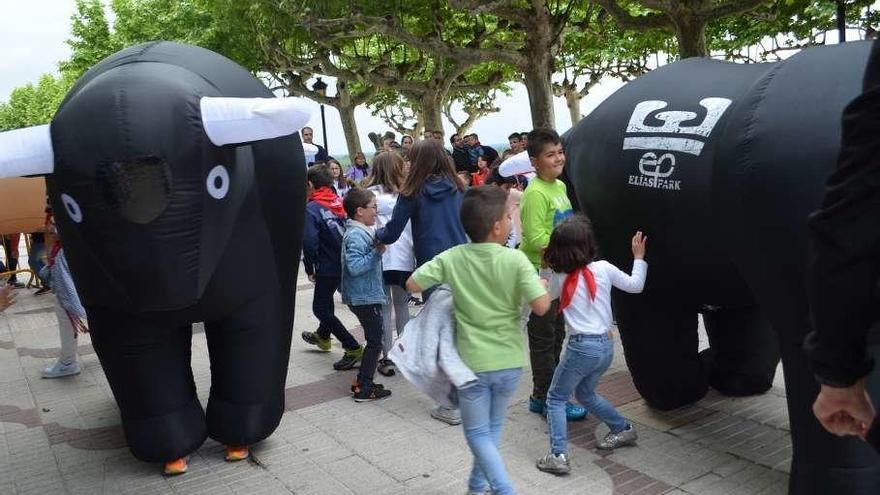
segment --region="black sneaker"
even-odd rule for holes
[[[358,380],[357,376],[355,376],[352,382],[350,389],[353,395],[359,393],[361,386]],[[373,386],[380,389],[384,389],[384,385],[379,383],[373,383]]]
[[[363,387],[355,393],[353,397],[355,402],[367,402],[385,399],[391,395],[391,391],[380,387],[374,384],[368,388]]]
[[[412,296],[410,296],[408,301],[408,305],[414,307],[422,306],[424,303],[422,299]]]

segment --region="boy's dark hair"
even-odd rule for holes
[[[515,186],[519,182],[515,176],[502,176],[497,166],[494,166],[486,180],[486,185],[496,185],[500,186],[504,184],[510,184]]]
[[[537,128],[529,132],[527,138],[528,142],[527,147],[528,155],[531,157],[537,157],[542,151],[545,145],[549,144],[553,145],[562,143],[558,134],[555,130],[547,128]]]
[[[465,232],[473,242],[484,242],[492,230],[494,224],[508,214],[507,209],[507,192],[499,187],[492,185],[484,185],[467,190],[464,196],[460,212],[460,216]]]
[[[592,229],[591,221],[584,214],[576,214],[565,220],[555,227],[551,234],[549,242],[543,256],[544,261],[555,273],[570,273],[583,267],[598,258],[598,249]]]
[[[454,146],[455,138],[459,136],[459,134],[458,133],[454,133],[450,136],[449,140],[450,144]]]
[[[333,178],[328,164],[321,163],[309,167],[307,174],[307,180],[311,183],[313,188],[317,189],[323,187],[329,187],[333,185]]]
[[[510,140],[515,140],[520,141],[521,139],[521,133],[517,132],[513,132],[515,133],[510,134],[507,139]]]
[[[347,215],[351,219],[355,219],[358,208],[364,208],[374,199],[374,195],[372,191],[365,189],[351,189],[346,195],[343,201],[343,207]]]

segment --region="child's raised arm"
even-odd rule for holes
[[[631,275],[628,275],[612,265],[609,274],[612,285],[619,289],[629,293],[639,293],[643,290],[647,272],[647,263],[643,260],[646,250],[646,243],[647,237],[643,235],[641,231],[637,231],[631,241],[631,246],[634,258],[634,261]]]

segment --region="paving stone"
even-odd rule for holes
[[[51,311],[51,300],[22,294],[13,310],[0,316],[0,493],[88,493],[279,494],[464,493],[472,459],[460,426],[448,426],[429,417],[432,402],[399,376],[380,379],[395,395],[381,403],[355,404],[347,388],[356,371],[334,372],[331,365],[343,352],[335,339],[330,353],[317,352],[299,339],[298,332],[318,325],[310,310],[312,286],[301,275],[296,296],[296,316],[286,394],[286,412],[275,434],[252,449],[260,465],[248,462],[231,464],[223,461],[223,446],[210,439],[191,456],[188,474],[173,478],[161,477],[161,465],[136,461],[125,447],[117,408],[87,334],[79,340],[82,374],[65,380],[42,380],[38,370],[57,355],[57,324]],[[672,411],[654,411],[638,396],[626,367],[619,339],[615,339],[616,355],[598,390],[640,429],[639,445],[611,453],[596,451],[595,443],[608,429],[594,419],[569,425],[572,474],[563,478],[538,471],[534,461],[549,448],[547,422],[526,409],[532,377],[527,369],[510,404],[500,449],[515,487],[521,494],[577,494],[640,495],[722,493],[785,493],[791,454],[784,393],[778,381],[768,394],[745,398],[726,398],[711,390],[699,403]],[[206,340],[199,324],[193,331],[192,371],[200,400],[207,402],[211,380]],[[335,295],[338,317],[362,340],[362,332],[355,318]]]

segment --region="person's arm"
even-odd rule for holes
[[[359,276],[369,271],[381,258],[381,254],[372,243],[364,239],[362,235],[352,234],[346,237],[344,241],[344,261],[347,271],[353,276]]]
[[[390,220],[385,226],[377,231],[376,238],[383,244],[388,245],[396,242],[404,230],[412,215],[416,206],[416,199],[413,197],[407,197],[399,195]]]
[[[305,216],[303,242],[303,263],[305,271],[309,277],[314,276],[319,247],[319,220],[307,207]]]
[[[517,279],[516,283],[519,285],[523,299],[528,302],[532,312],[540,316],[546,313],[549,309],[551,305],[551,300],[550,295],[547,290],[548,283],[545,279],[541,279],[535,271],[533,266],[526,256],[522,252],[514,251],[517,264],[516,272],[517,274]]]
[[[647,237],[640,232],[636,232],[631,241],[631,248],[633,253],[634,259],[631,275],[626,274],[610,263],[607,263],[610,279],[612,286],[628,293],[641,293],[644,287],[647,271],[647,264],[644,259]]]
[[[523,242],[532,247],[544,248],[548,245],[552,228],[548,229],[547,216],[550,208],[543,194],[535,193],[530,194],[528,191],[522,195],[520,210]]]
[[[418,268],[409,278],[406,283],[407,290],[411,292],[419,292],[445,282],[445,258],[444,253],[440,253],[431,260]]]
[[[805,344],[815,373],[827,383],[840,386],[852,385],[872,369],[873,364],[866,352],[866,336],[869,329],[880,316],[880,230],[880,141],[876,138],[880,132],[880,87],[853,100],[845,111],[843,141],[838,170],[829,179],[822,208],[810,216],[808,224],[811,241],[807,285],[814,330],[808,337]]]
[[[811,215],[808,221],[810,244],[807,285],[814,331],[807,336],[804,345],[816,377],[822,386],[813,407],[814,415],[828,431],[838,435],[855,434],[864,438],[872,424],[875,412],[865,390],[864,377],[873,367],[873,362],[866,352],[868,331],[880,316],[880,233],[877,227],[880,216],[880,141],[876,138],[880,132],[880,43],[875,41],[865,75],[863,93],[849,104],[844,112],[841,151],[838,160],[838,170],[830,177],[821,209]]]

